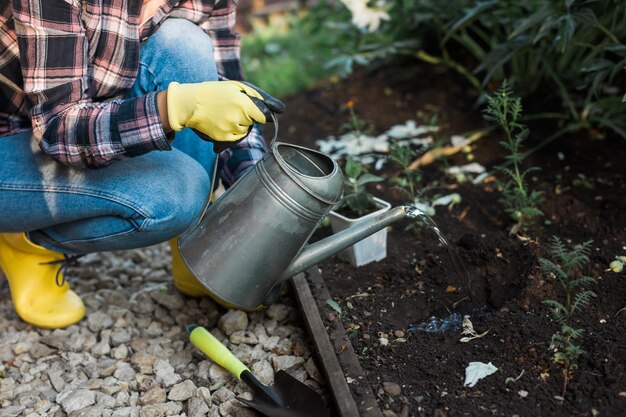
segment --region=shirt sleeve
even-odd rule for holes
[[[157,107],[156,92],[141,97],[121,100],[97,101],[91,84],[92,78],[89,71],[89,43],[81,18],[80,2],[69,2],[62,0],[12,0],[25,93],[29,102],[34,135],[43,151],[60,162],[71,166],[93,168],[104,166],[115,160],[140,155],[152,150],[170,150],[171,146],[162,126]]]
[[[237,1],[231,0],[224,0],[216,3],[208,19],[199,26],[208,33],[212,40],[214,51],[214,57],[220,79],[239,80],[243,80],[243,73],[240,61],[240,36],[236,30],[236,17]]]

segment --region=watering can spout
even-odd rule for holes
[[[287,279],[305,270],[321,261],[342,250],[371,235],[397,221],[406,217],[407,213],[405,206],[399,206],[372,218],[359,223],[349,228],[315,243],[309,245],[304,248],[283,274],[282,279]]]

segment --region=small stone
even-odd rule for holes
[[[192,351],[189,349],[184,349],[170,356],[169,359],[170,364],[176,369],[185,368],[192,360]]]
[[[114,359],[110,359],[104,358],[106,359],[100,359],[96,365],[98,369],[99,375],[99,376],[103,377],[107,377],[113,375],[117,368],[116,361],[112,360]]]
[[[209,406],[203,399],[196,396],[193,396],[188,402],[187,406],[189,411],[187,413],[188,417],[205,417],[210,410]]]
[[[230,379],[231,378],[231,374],[223,368],[220,366],[214,363],[209,369],[209,375],[210,379],[213,383],[226,381]]]
[[[212,363],[208,361],[204,360],[205,361],[201,361],[198,365],[198,368],[196,374],[200,379],[208,380],[209,378],[209,370]]]
[[[304,367],[310,377],[311,378],[320,384],[325,384],[325,381],[322,375],[316,365],[313,358],[311,357],[305,362]]]
[[[143,350],[138,351],[132,355],[130,360],[133,365],[137,368],[140,373],[145,374],[153,374],[153,366],[157,359],[157,357],[146,352],[142,349]]]
[[[117,406],[117,402],[115,398],[112,396],[107,394],[101,393],[97,393],[96,398],[97,404],[102,406],[105,408],[114,408]]]
[[[128,348],[123,344],[122,344],[111,350],[111,356],[116,359],[123,359],[127,357],[128,353]]]
[[[137,407],[122,407],[114,410],[112,415],[110,416],[113,417],[130,417],[134,415],[138,415],[139,413],[139,408]]]
[[[0,413],[0,416],[5,417],[16,417],[20,415],[22,411],[26,409],[26,407],[25,406],[17,405],[12,405],[2,409]]]
[[[64,329],[60,331],[55,331],[55,333],[43,337],[39,339],[40,342],[48,346],[58,350],[66,348],[66,341],[69,336],[65,333]]]
[[[118,329],[114,330],[111,334],[111,345],[116,346],[130,342],[131,338],[131,335],[129,330],[124,328],[122,329]]]
[[[266,385],[270,385],[274,383],[274,378],[275,374],[271,364],[266,360],[261,360],[254,363],[251,368],[251,373],[262,383]]]
[[[99,405],[95,405],[79,410],[75,411],[69,414],[69,417],[97,417],[102,416],[104,409],[104,407]]]
[[[192,397],[196,389],[195,384],[190,380],[186,380],[182,382],[173,386],[170,391],[167,397],[169,400],[176,401],[184,401]]]
[[[248,317],[246,313],[242,311],[236,310],[229,310],[227,313],[220,317],[218,324],[219,329],[226,335],[229,336],[237,331],[242,331],[247,329],[248,323]]]
[[[54,352],[54,351],[45,345],[41,343],[34,343],[31,348],[30,355],[35,359],[39,359],[48,356]]]
[[[12,346],[8,344],[4,344],[6,345],[0,345],[0,362],[7,362],[13,359],[14,355],[12,351]]]
[[[219,389],[212,393],[211,397],[213,402],[217,404],[220,404],[225,402],[229,400],[230,399],[235,397],[235,394],[231,391],[229,390],[225,387],[220,387]]]
[[[153,367],[154,372],[158,380],[161,380],[164,386],[168,387],[180,382],[181,378],[178,374],[174,372],[174,368],[170,365],[168,361],[162,359],[158,359],[155,363]]]
[[[112,317],[108,314],[104,312],[100,311],[95,311],[87,316],[87,327],[92,331],[96,333],[103,329],[110,328],[114,322]]]
[[[151,315],[154,310],[155,306],[154,302],[148,294],[144,293],[138,295],[135,302],[131,307],[131,310],[136,313],[139,314]]]
[[[266,341],[262,343],[263,348],[267,351],[270,351],[274,349],[277,345],[280,340],[281,339],[277,336],[272,336],[266,339]]]
[[[391,382],[383,382],[383,388],[385,392],[391,396],[395,397],[400,395],[401,393],[401,388],[399,384]]]
[[[209,388],[205,387],[198,387],[196,391],[195,396],[201,398],[210,406],[212,402],[212,396],[210,391]]]
[[[520,390],[519,389],[518,394],[521,398],[526,398],[528,396],[529,392],[525,390]]]
[[[395,330],[394,332],[394,336],[398,338],[404,338],[405,334],[403,331],[399,330]]]
[[[109,354],[111,350],[109,343],[105,341],[102,341],[97,343],[91,348],[90,353],[95,357],[99,357],[104,356]]]
[[[227,415],[233,417],[257,417],[257,415],[252,409],[242,406],[240,402],[236,400],[232,399],[224,403],[220,404],[219,408],[222,415]]]
[[[279,322],[287,318],[291,311],[291,307],[285,305],[279,304],[273,304],[268,308],[266,312],[267,316]]]
[[[133,381],[136,376],[134,369],[128,363],[124,362],[119,362],[113,376],[119,380],[127,382]]]
[[[11,405],[2,409],[0,412],[0,416],[5,417],[17,417],[27,408],[22,405]]]
[[[236,331],[231,334],[229,339],[231,343],[236,344],[244,344],[255,345],[258,343],[258,339],[254,333],[246,331]]]
[[[155,301],[160,305],[167,308],[169,311],[177,312],[184,308],[184,301],[182,297],[178,293],[170,294],[164,293],[159,291],[155,291],[150,294],[151,298]]]
[[[12,350],[15,355],[19,355],[28,352],[31,348],[32,345],[30,343],[22,342],[17,342],[19,343],[15,343],[12,347]]]
[[[125,406],[129,405],[130,395],[127,391],[120,390],[120,391],[116,393],[115,398],[117,407],[118,406]]]
[[[54,389],[58,392],[64,391],[63,390],[65,386],[65,382],[61,376],[62,372],[62,371],[58,370],[56,371],[48,371],[48,377]]]
[[[161,403],[165,402],[166,398],[166,392],[164,388],[158,387],[154,387],[145,392],[142,396],[140,396],[138,400],[138,404],[143,405],[147,405],[152,404]]]
[[[94,391],[78,389],[80,390],[70,390],[59,393],[56,397],[56,402],[60,404],[64,411],[68,414],[74,411],[82,409],[95,404],[95,393]]]
[[[277,356],[272,358],[272,364],[276,373],[280,370],[286,370],[295,368],[297,366],[304,364],[305,361],[304,358],[294,356],[286,355],[284,356]]]

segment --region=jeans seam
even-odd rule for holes
[[[86,239],[76,239],[64,241],[62,245],[71,245],[89,242],[102,241],[106,242],[108,240],[125,236],[129,236],[140,232],[144,230],[144,226],[149,219],[145,218],[139,228],[134,228],[134,227],[129,230],[112,234],[102,237],[97,237]]]
[[[105,193],[98,193],[84,189],[80,189],[61,187],[52,187],[30,186],[18,185],[4,184],[0,186],[0,190],[13,191],[51,192],[56,193],[61,193],[66,192],[66,193],[83,195],[93,197],[106,199],[114,203],[119,204],[132,210],[141,216],[145,219],[153,217],[151,216],[142,209],[131,204],[111,194]]]

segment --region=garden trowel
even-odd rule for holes
[[[188,330],[191,343],[199,349],[210,358],[246,384],[252,390],[253,400],[247,400],[237,396],[238,400],[268,417],[329,417],[328,412],[320,395],[304,384],[283,371],[279,371],[275,376],[275,382],[273,386],[268,386],[261,383],[255,378],[247,367],[238,359],[217,339],[205,328],[193,325],[189,325]]]

